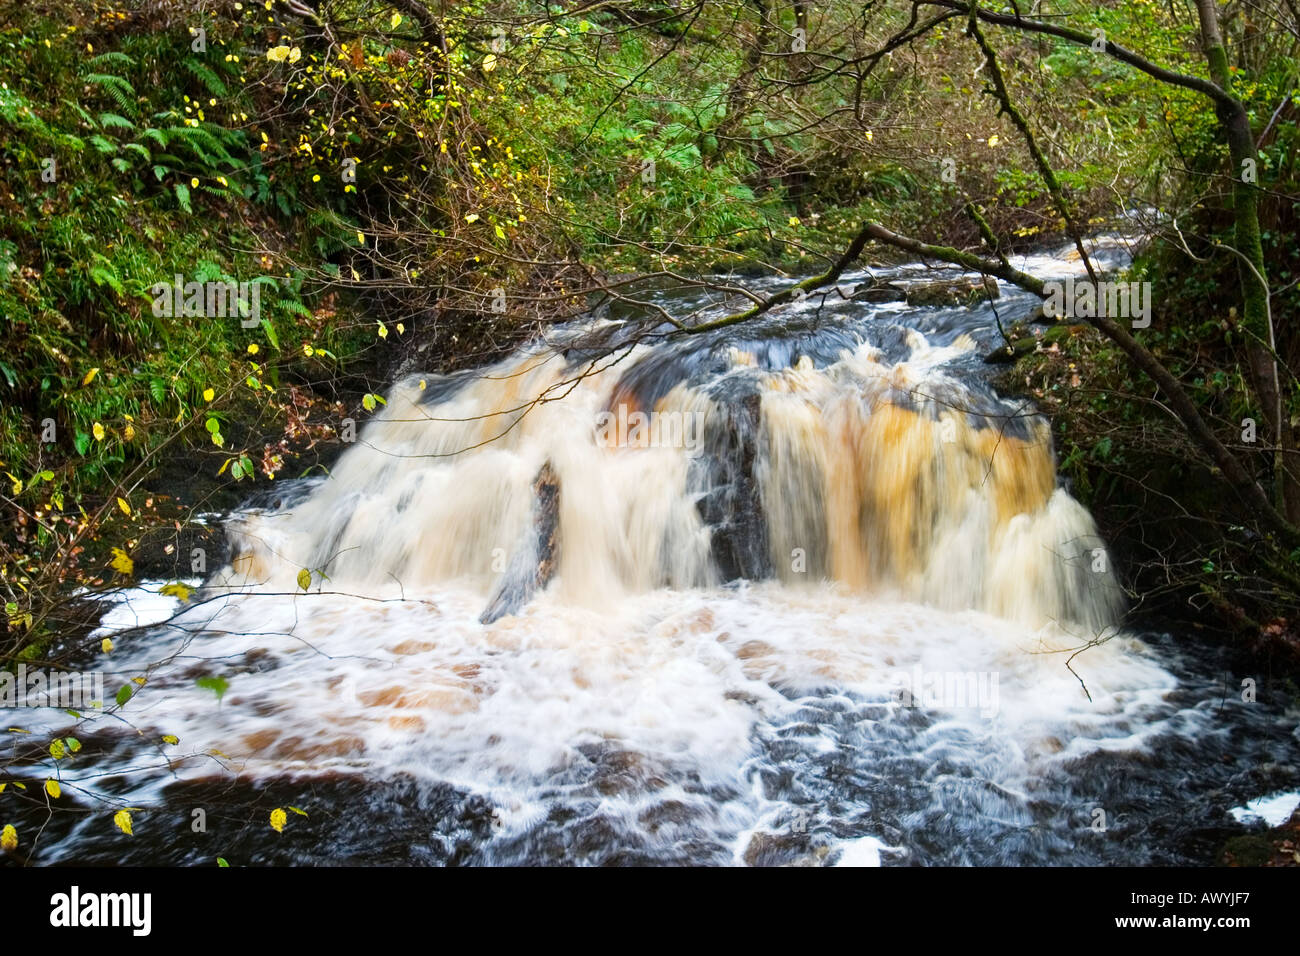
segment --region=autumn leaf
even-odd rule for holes
[[[160,590],[161,595],[177,597],[181,602],[188,601],[192,592],[190,588],[184,584],[179,582],[172,582],[163,586]]]
[[[179,739],[177,736],[169,734],[163,734],[161,740],[165,743],[175,745],[179,744]]]
[[[213,400],[215,393],[212,388],[206,388],[203,393],[203,398],[205,402],[210,402]]]
[[[123,832],[128,835],[133,835],[132,822],[131,814],[127,810],[123,809],[118,811],[114,814],[113,821],[116,826]]]
[[[56,799],[61,796],[61,788],[58,782],[52,778],[45,781],[45,790],[50,797]]]
[[[106,654],[111,653],[114,648],[114,645],[110,638],[105,637],[101,642],[101,651]]]
[[[485,73],[490,72],[497,66],[497,57],[493,54],[489,53],[484,58],[482,62],[482,69]]]
[[[306,569],[301,569],[296,576],[296,580],[299,587],[306,592],[309,588],[311,583],[311,572]]]
[[[13,851],[17,846],[18,842],[16,830],[12,825],[5,825],[2,831],[0,831],[0,849],[7,851]]]
[[[125,514],[129,516],[131,513],[131,509],[128,503],[122,497],[117,497],[117,503],[120,510]]]
[[[100,370],[97,366],[89,370],[84,377],[81,383],[83,387],[89,385],[97,375]]]
[[[102,424],[98,422],[94,422],[92,428],[92,433],[96,441],[102,441],[105,437],[106,432]]]
[[[287,814],[282,808],[276,808],[270,812],[270,826],[278,832],[282,832],[287,820]]]
[[[53,759],[57,761],[66,756],[66,748],[62,739],[57,738],[49,745],[49,751]]]
[[[132,560],[121,548],[113,548],[111,565],[113,569],[124,575],[130,576],[133,572],[134,565]]]

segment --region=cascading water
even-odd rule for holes
[[[1296,784],[1294,720],[1282,708],[1235,703],[1206,664],[1119,630],[1125,603],[1089,514],[1057,483],[1050,428],[1026,403],[999,398],[984,381],[979,354],[997,341],[989,310],[874,306],[817,297],[781,313],[693,338],[601,316],[560,331],[479,373],[405,376],[326,478],[282,489],[279,503],[231,518],[232,561],[168,622],[121,636],[113,664],[148,679],[129,707],[133,726],[183,741],[165,760],[134,731],[102,719],[83,731],[82,793],[143,807],[142,840],[124,849],[92,814],[76,825],[53,820],[47,859],[205,862],[218,852],[239,862],[1091,863],[1207,861],[1230,804]],[[308,812],[268,841],[264,809],[291,804]],[[216,807],[205,834],[190,833],[187,813]],[[1030,302],[1006,289],[998,311],[1024,314]],[[216,676],[229,687],[220,701],[196,679]]]

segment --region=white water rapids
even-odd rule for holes
[[[1176,801],[1174,752],[1225,748],[1239,721],[1254,720],[1263,747],[1293,746],[1281,714],[1223,717],[1240,708],[1210,673],[1175,672],[1172,656],[1119,629],[1125,601],[1088,513],[1057,483],[1049,428],[1026,405],[997,398],[974,374],[988,314],[894,306],[812,319],[811,308],[702,343],[632,342],[616,322],[566,330],[470,377],[406,376],[329,474],[231,520],[232,561],[167,622],[120,634],[108,667],[121,679],[146,678],[120,718],[96,717],[77,729],[93,759],[68,770],[64,787],[97,811],[130,801],[154,853],[178,862],[208,861],[218,852],[252,861],[845,863],[1152,861],[1163,849],[1133,842],[1162,779]],[[116,836],[95,811],[48,845],[43,861],[94,859]],[[617,408],[678,417],[668,442],[600,433],[592,423]],[[238,807],[200,836],[185,832],[192,806],[222,807],[222,787],[239,788]],[[67,718],[47,710],[9,718],[34,731],[59,732]],[[265,828],[266,809],[298,801],[283,835]],[[387,834],[372,859],[354,817]],[[485,607],[505,591],[510,611],[485,624]],[[222,697],[196,681],[215,676],[227,684]],[[548,519],[541,474],[557,493]]]

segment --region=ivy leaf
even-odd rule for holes
[[[202,688],[212,690],[216,695],[219,702],[221,700],[229,685],[228,681],[221,677],[217,676],[204,676],[196,679],[196,685]]]

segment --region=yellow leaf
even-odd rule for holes
[[[10,478],[13,483],[12,490],[12,494],[16,495],[22,492],[24,485],[23,481],[8,472],[4,473]]]
[[[305,591],[309,589],[311,582],[311,572],[306,569],[301,569],[297,574],[296,579],[298,586]]]
[[[270,812],[270,826],[278,832],[282,832],[287,819],[287,814],[282,808],[276,808]]]
[[[358,230],[357,235],[358,243],[364,245],[366,241],[364,233]]]
[[[58,799],[61,795],[61,789],[59,783],[55,780],[51,778],[45,782],[45,790],[51,798]]]
[[[134,439],[135,431],[132,425],[128,423],[124,429],[124,437],[128,442]]]
[[[92,434],[96,440],[103,440],[105,436],[105,430],[101,423],[95,422],[92,427]]]
[[[101,643],[101,651],[106,654],[111,653],[114,648],[114,645],[110,638],[105,637]]]
[[[83,379],[82,384],[84,386],[89,385],[94,379],[100,370],[97,366],[89,370]]]
[[[120,830],[128,835],[133,835],[131,814],[127,810],[123,809],[116,812],[113,818],[113,822]]]
[[[395,29],[401,24],[403,18],[400,13],[394,12],[391,17],[390,20],[391,27]]]
[[[117,503],[120,510],[125,514],[129,516],[131,513],[131,509],[128,503],[122,497],[117,497]]]
[[[286,45],[279,45],[267,51],[266,58],[274,62],[282,62],[290,55],[290,48]]]
[[[987,142],[989,146],[994,148],[997,147],[1000,141],[1000,137],[995,134],[995,135],[990,136]]]
[[[163,742],[173,745],[177,745],[179,742],[179,738],[174,735],[166,734],[161,737]]]
[[[497,66],[497,58],[494,54],[490,53],[483,58],[482,67],[483,72],[490,72]]]
[[[160,589],[160,593],[167,596],[173,596],[182,601],[187,601],[191,593],[191,589],[183,583],[175,582],[166,584]]]
[[[252,343],[248,345],[247,350],[248,354],[254,355],[258,353],[259,347],[256,343]]]
[[[11,851],[16,849],[18,842],[16,830],[13,826],[6,824],[0,834],[0,849],[7,851]]]
[[[290,51],[287,59],[289,63],[297,62],[301,57],[301,50],[297,47],[293,47]]]
[[[199,184],[199,180],[192,177],[190,184],[192,188],[198,188]]]
[[[476,213],[469,213],[464,218],[467,223],[472,223],[476,222],[481,217]]]
[[[397,330],[399,334],[404,334],[405,328],[403,323],[399,322],[396,326]]]
[[[382,322],[378,322],[378,335],[381,339],[386,338],[388,333],[387,329]]]
[[[215,394],[213,388],[206,388],[203,393],[203,398],[205,402],[211,402],[213,399]]]
[[[113,569],[124,575],[130,576],[133,572],[133,561],[121,548],[113,548],[111,565]]]

